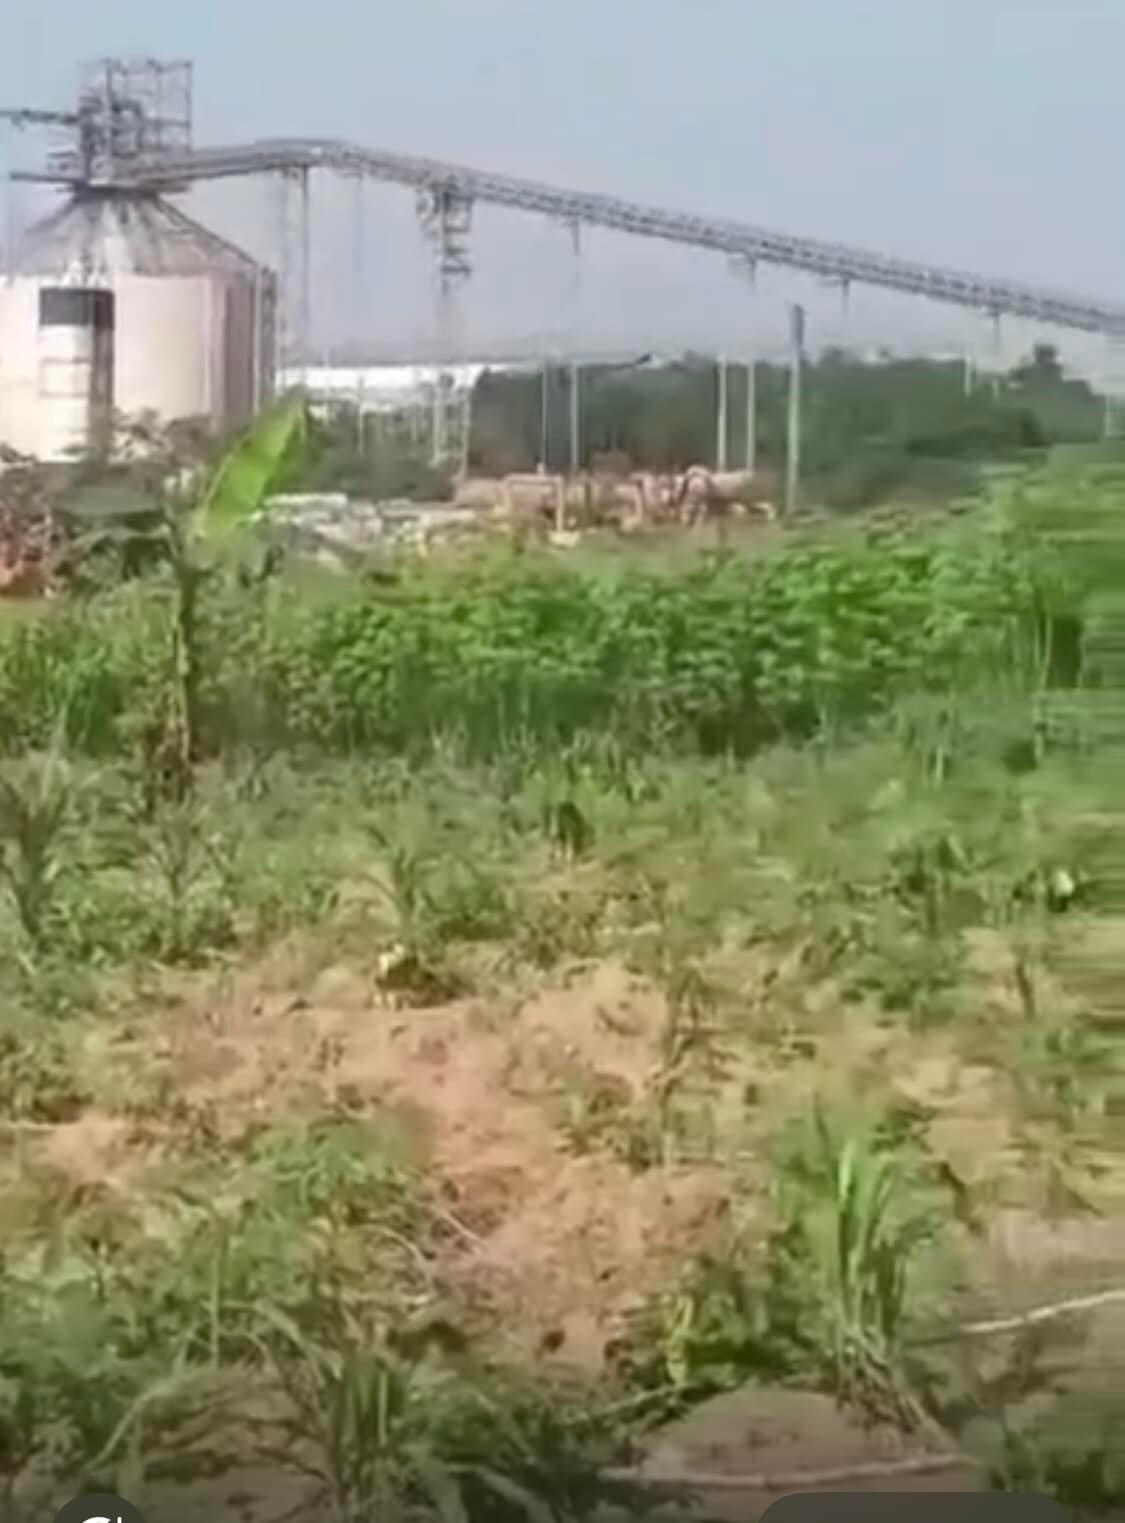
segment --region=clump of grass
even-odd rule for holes
[[[907,1185],[899,1160],[864,1139],[835,1137],[820,1106],[814,1112],[815,1153],[813,1178],[820,1177],[828,1197],[834,1228],[833,1252],[825,1268],[833,1388],[845,1400],[913,1426],[923,1418],[922,1407],[909,1389],[904,1366],[904,1335],[909,1271],[917,1250],[935,1235],[936,1221],[930,1212],[911,1209],[904,1201]]]
[[[340,1300],[318,1293],[298,1317],[280,1316],[270,1308],[263,1313],[261,1342],[291,1410],[289,1455],[308,1454],[303,1468],[317,1484],[320,1502],[339,1523],[372,1518],[399,1520],[428,1515],[449,1523],[484,1517],[499,1523],[534,1523],[584,1519],[634,1490],[598,1476],[597,1452],[556,1393],[554,1401],[470,1360],[463,1334],[448,1321],[423,1320],[379,1327],[363,1326]]]
[[[753,1380],[815,1385],[872,1416],[914,1428],[926,1419],[923,1403],[910,1384],[905,1345],[910,1273],[919,1249],[935,1235],[934,1215],[910,1205],[910,1176],[878,1133],[837,1136],[818,1104],[805,1128],[801,1146],[788,1152],[774,1225],[755,1253],[737,1250],[729,1258],[704,1257],[691,1267],[679,1291],[647,1307],[619,1351],[624,1377],[632,1385],[669,1392],[676,1405]]]
[[[44,756],[26,761],[22,767],[9,763],[0,774],[0,870],[25,937],[34,952],[41,952],[47,940],[59,877],[63,867],[63,839],[75,793],[75,783],[64,759],[65,715],[56,725],[52,743]]]

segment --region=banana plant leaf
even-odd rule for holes
[[[305,402],[299,394],[283,398],[260,415],[234,447],[226,455],[214,473],[195,512],[196,528],[206,536],[220,535],[243,526],[259,508],[283,464],[304,437],[307,417]]]

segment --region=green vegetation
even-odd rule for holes
[[[883,530],[798,543],[759,564],[721,555],[661,572],[625,564],[616,571],[563,570],[509,554],[481,557],[402,577],[395,584],[362,582],[315,597],[305,587],[276,589],[254,602],[236,585],[220,589],[197,614],[202,719],[214,748],[257,723],[259,744],[302,744],[423,756],[453,748],[466,760],[487,760],[515,750],[539,752],[589,736],[640,752],[655,744],[746,756],[770,742],[828,736],[919,689],[950,692],[1002,669],[1021,681],[1020,664],[1035,661],[1035,572],[1032,558],[975,529],[918,538]],[[147,584],[12,630],[0,656],[0,736],[8,746],[42,742],[70,684],[79,690],[68,724],[72,745],[92,753],[112,752],[141,692],[163,680],[153,633],[164,617],[160,590]],[[241,702],[251,686],[257,690],[252,713]]]
[[[1111,844],[1119,791],[1114,754],[1088,742],[1086,680],[1112,644],[1095,640],[1104,558],[1051,538],[1073,505],[1087,537],[1124,487],[1120,465],[1045,471],[947,523],[890,522],[796,535],[750,560],[736,548],[651,567],[489,553],[349,579],[249,574],[237,530],[294,447],[300,420],[283,406],[219,469],[198,512],[165,506],[172,551],[141,576],[0,624],[0,1222],[0,1466],[13,1516],[85,1485],[143,1498],[224,1470],[284,1463],[287,1505],[342,1519],[438,1517],[451,1523],[588,1517],[614,1495],[603,1473],[655,1421],[750,1380],[820,1390],[905,1433],[978,1431],[997,1485],[1041,1484],[1083,1506],[1121,1497],[1111,1440],[1084,1418],[1077,1446],[1059,1447],[1069,1411],[1089,1413],[1100,1331],[1062,1317],[1057,1347],[1024,1330],[951,1344],[950,1327],[1012,1306],[993,1231],[1003,1225],[1041,1244],[1015,1290],[1019,1307],[1089,1288],[1103,1264],[1077,1247],[1122,1208],[1111,1130],[1120,1098],[1112,1025],[1092,955],[1121,939]],[[185,537],[222,517],[230,536]]]
[[[843,351],[829,351],[808,365],[805,387],[803,463],[810,499],[840,509],[861,507],[908,494],[939,502],[974,489],[983,463],[1022,458],[1055,443],[1089,443],[1100,437],[1103,419],[1102,400],[1083,382],[1064,378],[1053,350],[1043,347],[1005,377],[967,379],[961,362],[885,359],[869,363]],[[592,367],[582,379],[582,435],[587,452],[617,451],[648,469],[678,468],[714,458],[717,379],[714,363],[699,359],[657,369],[632,370]],[[539,458],[542,432],[540,378],[486,374],[474,395],[472,461],[484,474],[528,467]],[[762,466],[780,472],[785,452],[787,375],[784,365],[761,363],[757,373],[758,452]],[[550,379],[548,402],[549,463],[563,469],[568,457],[569,375],[561,370]],[[730,375],[731,460],[745,458],[746,371],[732,364]]]
[[[1038,465],[1050,445],[1089,445],[1102,436],[1105,403],[1084,381],[1064,377],[1054,350],[1040,345],[1029,359],[1005,375],[972,377],[960,361],[861,359],[842,350],[830,350],[807,365],[803,422],[803,464],[808,500],[840,512],[889,501],[939,504],[979,491],[990,469],[1002,464]],[[586,465],[612,456],[637,468],[671,470],[714,459],[717,400],[716,366],[708,359],[689,357],[681,362],[651,368],[592,366],[582,371],[581,434]],[[406,414],[368,418],[361,430],[353,409],[345,406],[312,427],[307,451],[280,483],[294,491],[341,491],[369,500],[404,498],[437,501],[450,497],[451,473],[431,467],[417,417]],[[488,477],[531,468],[538,462],[546,435],[548,467],[569,469],[569,370],[548,371],[544,425],[544,386],[540,374],[484,373],[473,390],[469,468]],[[756,376],[759,469],[780,474],[785,456],[787,373],[784,365],[762,362]],[[745,458],[746,371],[733,364],[729,375],[730,457],[733,463]]]

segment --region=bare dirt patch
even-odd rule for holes
[[[417,1009],[390,1008],[371,975],[359,967],[320,964],[298,945],[278,948],[264,962],[214,975],[171,976],[89,1051],[99,1077],[94,1092],[128,1096],[119,1116],[100,1109],[33,1138],[22,1156],[73,1189],[139,1194],[155,1164],[175,1165],[199,1141],[236,1146],[256,1126],[334,1114],[391,1115],[404,1123],[421,1164],[439,1184],[452,1231],[442,1239],[440,1277],[469,1307],[468,1323],[496,1352],[597,1377],[630,1309],[675,1282],[689,1258],[752,1227],[768,1184],[762,1143],[805,1110],[814,1094],[894,1097],[927,1113],[930,1146],[975,1190],[1003,1167],[1015,1179],[1019,1161],[1010,1083],[1003,1073],[964,1049],[955,1030],[917,1031],[826,999],[810,1002],[790,1030],[774,1029],[755,1005],[744,1018],[711,1012],[723,1061],[694,1075],[697,1103],[723,1144],[704,1157],[685,1151],[638,1165],[618,1143],[647,1106],[669,1062],[670,1011],[663,993],[616,962],[578,967],[529,994],[512,991]],[[683,1429],[664,1435],[653,1466],[756,1475],[860,1466],[919,1455],[892,1435],[860,1426],[819,1396],[769,1390],[756,1393],[753,1407],[704,1405]],[[976,1269],[997,1290],[997,1312],[1035,1302],[1029,1287],[1088,1286],[1091,1270],[1120,1260],[1119,1227],[1075,1219],[1049,1227],[1015,1192],[986,1213],[988,1232],[976,1245]],[[710,1517],[756,1517],[772,1496],[719,1489],[705,1496]],[[891,1489],[955,1489],[977,1484],[974,1470],[947,1469],[896,1475]],[[606,1096],[610,1130],[583,1132],[566,1103],[595,1108]]]
[[[777,1496],[791,1490],[896,1491],[960,1491],[985,1489],[982,1471],[970,1461],[945,1457],[950,1446],[907,1441],[896,1430],[863,1425],[827,1397],[812,1392],[749,1388],[704,1402],[683,1419],[666,1427],[646,1457],[645,1472],[653,1477],[683,1475],[713,1478],[692,1495],[690,1513],[710,1519],[742,1523],[758,1518]],[[667,1510],[670,1516],[682,1516],[689,1510],[684,1504]],[[822,1483],[807,1479],[796,1485],[795,1476],[823,1475]],[[754,1478],[775,1483],[753,1485]]]
[[[139,1074],[174,1126],[149,1128],[146,1157],[173,1153],[177,1120],[234,1142],[255,1124],[343,1108],[354,1115],[387,1108],[401,1119],[443,1187],[456,1233],[442,1272],[463,1291],[509,1353],[553,1358],[597,1373],[626,1312],[639,1300],[667,1286],[691,1256],[730,1237],[732,1199],[743,1231],[754,1216],[757,1144],[806,1107],[813,1092],[880,1091],[929,1111],[931,1145],[971,1187],[1018,1163],[1006,1079],[996,1069],[964,1059],[949,1033],[915,1033],[874,1023],[863,1013],[824,1008],[796,1058],[782,1042],[744,1036],[700,1087],[699,1112],[728,1145],[708,1157],[655,1158],[638,1167],[601,1132],[584,1139],[567,1126],[566,1100],[610,1105],[610,1126],[627,1127],[644,1108],[668,1058],[669,1011],[664,995],[620,964],[608,962],[575,970],[524,998],[464,999],[425,1009],[388,1009],[370,975],[346,965],[317,966],[297,944],[276,949],[265,962],[211,978],[170,980],[159,1010],[148,1009],[112,1053],[116,1075]],[[60,1129],[40,1150],[41,1164],[82,1179],[123,1179],[140,1154],[137,1131],[100,1112]],[[988,1268],[1010,1282],[1013,1272],[998,1242]],[[1088,1263],[1093,1242],[1075,1251]]]
[[[138,1162],[135,1150],[129,1149],[133,1130],[127,1121],[92,1110],[74,1121],[59,1125],[44,1135],[36,1150],[36,1160],[41,1170],[57,1177],[69,1186],[80,1188],[95,1186],[112,1191],[123,1191]]]
[[[233,1138],[258,1118],[280,1119],[342,1105],[354,1112],[386,1106],[405,1121],[443,1184],[459,1234],[447,1273],[488,1316],[494,1332],[511,1353],[552,1358],[596,1372],[625,1309],[672,1277],[691,1251],[701,1249],[724,1229],[732,1177],[718,1164],[655,1166],[640,1172],[607,1155],[573,1156],[551,1104],[560,1082],[578,1075],[584,1083],[615,1080],[634,1097],[658,1063],[663,1002],[618,967],[595,967],[572,984],[545,989],[513,1012],[469,999],[419,1011],[384,1009],[370,980],[343,968],[324,969],[307,982],[305,994],[277,988],[269,967],[258,977],[240,975],[181,996],[146,1030],[144,1047],[125,1059],[160,1067],[162,1088],[185,1116],[205,1113],[218,1133]]]

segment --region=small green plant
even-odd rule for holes
[[[1029,1116],[1046,1116],[1056,1121],[1064,1132],[1071,1133],[1089,1116],[1097,1113],[1112,1071],[1113,1054],[1111,1044],[1084,1028],[1080,1022],[1063,1024],[1039,1024],[1020,1032],[1012,1065],[1013,1079]]]
[[[645,1308],[621,1350],[623,1373],[632,1384],[668,1391],[678,1404],[755,1379],[815,1384],[868,1413],[912,1427],[925,1420],[922,1402],[913,1392],[906,1369],[905,1342],[909,1272],[918,1249],[935,1234],[934,1219],[904,1203],[906,1180],[887,1144],[888,1133],[836,1138],[818,1104],[797,1148],[779,1156],[783,1177],[777,1196],[775,1224],[755,1253],[723,1260],[706,1257],[693,1264],[678,1292]]]
[[[922,1418],[922,1408],[908,1388],[902,1357],[909,1268],[918,1249],[934,1235],[936,1223],[930,1213],[903,1209],[904,1176],[894,1156],[855,1137],[840,1139],[833,1135],[822,1107],[816,1106],[813,1122],[815,1139],[814,1179],[818,1171],[829,1196],[835,1240],[827,1268],[828,1312],[835,1389],[845,1399],[914,1425]]]
[[[268,1308],[263,1311],[260,1341],[291,1410],[289,1454],[310,1453],[305,1469],[320,1485],[324,1502],[339,1523],[433,1516],[445,1523],[487,1518],[498,1523],[571,1523],[636,1490],[599,1479],[591,1444],[551,1413],[542,1395],[529,1401],[517,1388],[469,1361],[464,1336],[449,1322],[431,1319],[369,1325],[342,1301],[320,1293],[296,1315],[282,1316]]]
[[[377,885],[392,913],[395,933],[409,957],[420,958],[432,944],[433,898],[429,884],[435,867],[423,845],[403,835],[397,835],[373,821],[368,823],[368,832],[383,854],[386,881],[377,880]]]
[[[148,855],[161,883],[165,901],[166,928],[161,937],[161,954],[173,961],[182,958],[189,949],[189,910],[192,891],[209,866],[204,846],[198,803],[194,795],[189,794],[177,803],[168,801],[160,807],[149,834]]]
[[[752,1272],[741,1262],[703,1255],[688,1265],[679,1288],[642,1308],[614,1350],[618,1374],[625,1384],[659,1398],[661,1408],[670,1414],[709,1396],[753,1380],[781,1382],[817,1378],[817,1329],[809,1317],[815,1299],[809,1273],[808,1246],[800,1222],[792,1221],[771,1231]]]
[[[313,1447],[312,1473],[322,1486],[333,1517],[342,1523],[373,1517],[396,1517],[406,1499],[402,1494],[412,1475],[425,1474],[427,1456],[415,1450],[416,1434],[426,1406],[417,1363],[401,1355],[388,1337],[361,1325],[345,1306],[317,1297],[315,1331],[274,1308],[263,1308],[260,1341],[273,1373],[292,1410],[293,1438]]]
[[[1118,1511],[1125,1500],[1125,1471],[1120,1442],[1120,1424],[1112,1415],[1094,1413],[1085,1415],[1077,1433],[1060,1430],[1056,1418],[1041,1420],[1025,1428],[1006,1424],[1003,1429],[1001,1454],[992,1465],[992,1479],[995,1489],[1050,1496],[1083,1516],[1108,1516]]]
[[[33,951],[41,951],[48,935],[50,916],[63,863],[62,845],[76,786],[63,758],[65,717],[57,723],[53,740],[45,756],[20,767],[9,764],[0,777],[0,869],[22,929]]]

